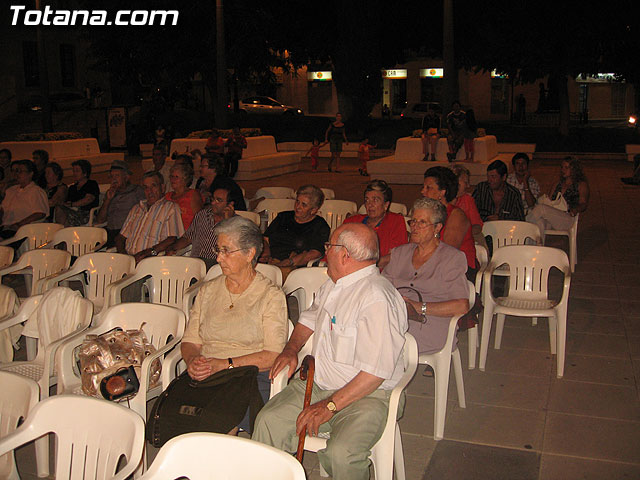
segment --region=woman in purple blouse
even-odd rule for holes
[[[391,251],[391,260],[382,272],[404,296],[408,309],[414,309],[418,315],[426,316],[426,323],[409,321],[409,331],[417,340],[419,353],[424,354],[433,353],[442,349],[445,343],[450,319],[454,316],[466,313],[469,308],[469,289],[466,277],[467,263],[465,255],[459,250],[440,241],[439,234],[446,220],[446,209],[439,201],[426,198],[421,198],[414,203],[412,217],[409,223],[411,230],[409,243],[395,248]],[[422,297],[421,303],[415,291],[419,292]]]

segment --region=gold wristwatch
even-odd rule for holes
[[[335,414],[337,410],[336,404],[332,401],[329,401],[326,406],[327,409],[333,414]]]

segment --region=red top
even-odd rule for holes
[[[218,137],[214,139],[215,138],[210,136],[205,147],[205,150],[213,152],[222,155],[224,154],[224,149],[225,141],[222,137]]]
[[[470,268],[476,268],[476,263],[475,244],[473,238],[471,224],[464,236],[460,249],[465,255],[467,259],[467,263]],[[456,208],[460,208],[450,203],[446,206],[448,219],[452,212]],[[440,233],[441,239],[446,228],[446,222]]]
[[[369,158],[369,153],[370,145],[360,144],[359,149],[359,157],[361,161],[368,161],[370,157]]]
[[[472,196],[468,194],[465,194],[460,197],[456,199],[456,206],[463,210],[463,211],[473,226],[474,225],[478,225],[482,226],[483,222],[479,214],[475,201]]]
[[[400,245],[406,244],[408,242],[406,225],[404,217],[397,213],[387,212],[381,221],[374,229],[378,236],[379,241],[380,257],[387,255],[394,248]],[[356,214],[345,219],[343,223],[366,223],[367,215],[363,214]]]
[[[194,212],[191,205],[192,197],[195,194],[200,195],[200,192],[198,192],[194,189],[188,189],[184,195],[177,199],[173,199],[175,192],[168,192],[165,196],[166,199],[177,203],[180,208],[183,224],[185,231],[186,231],[192,222],[197,212]]]

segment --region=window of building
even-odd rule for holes
[[[508,113],[509,93],[508,80],[504,78],[491,78],[491,95],[490,114],[502,114],[504,115]]]
[[[60,44],[60,62],[61,82],[63,87],[75,87],[75,49],[73,45],[67,44]]]
[[[40,85],[37,44],[35,41],[24,41],[22,46],[23,48],[23,59],[24,67],[25,87],[36,87]]]

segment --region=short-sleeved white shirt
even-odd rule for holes
[[[361,370],[384,379],[379,389],[390,390],[397,384],[403,373],[402,351],[408,326],[405,302],[390,282],[381,275],[376,265],[371,265],[339,279],[336,283],[329,279],[319,290],[313,305],[300,316],[299,323],[313,330],[313,354],[315,358],[315,382],[321,389],[336,390],[350,382]]]
[[[45,191],[32,181],[23,188],[17,185],[7,188],[5,197],[2,203],[3,212],[2,225],[6,226],[14,224],[22,220],[35,213],[49,214],[49,207],[47,195]]]

